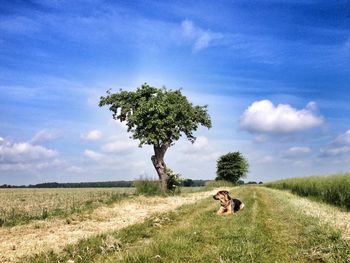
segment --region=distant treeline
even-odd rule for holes
[[[0,188],[88,188],[101,187],[99,188],[108,187],[132,187],[133,185],[133,181],[109,181],[107,182],[91,182],[69,183],[61,183],[53,182],[43,183],[32,185],[19,185],[21,186],[13,185],[9,185],[5,184],[0,186]],[[199,180],[185,179],[182,183],[184,187],[192,187],[205,186],[205,183],[209,180]]]
[[[10,185],[6,184],[0,185],[0,188],[91,188],[124,187],[133,187],[133,181],[108,181],[106,182],[90,182],[68,183],[61,183],[53,182],[43,183],[32,185],[33,184],[27,185]],[[206,183],[212,180],[199,180],[185,179],[181,182],[183,187],[201,187],[206,185]],[[262,184],[262,182],[257,183],[253,181],[245,182],[241,180],[237,181],[237,185],[252,184]]]

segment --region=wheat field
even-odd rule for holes
[[[48,188],[44,189],[40,188],[28,188],[24,189],[20,188],[14,189],[0,189],[0,226],[12,226],[17,224],[24,223],[34,219],[44,219],[51,216],[62,216],[71,214],[75,212],[83,211],[107,204],[117,201],[134,193],[134,188]]]

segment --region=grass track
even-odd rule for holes
[[[298,178],[292,178],[284,179],[265,184],[265,186],[274,188],[282,190],[290,190],[292,193],[307,197],[341,207],[346,209],[350,212],[350,174],[349,173],[345,174],[326,176],[313,176]]]
[[[233,216],[219,217],[215,213],[219,205],[212,199],[206,199],[193,206],[184,206],[176,211],[168,214],[156,216],[147,220],[143,223],[126,228],[120,231],[83,240],[79,244],[68,246],[63,253],[59,254],[50,253],[24,259],[23,262],[65,262],[70,259],[79,262],[350,262],[350,249],[348,244],[340,238],[340,233],[316,219],[299,213],[280,198],[276,198],[271,190],[260,187],[243,187],[234,191],[234,196],[243,200],[246,204],[246,209]]]

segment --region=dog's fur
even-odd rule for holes
[[[214,199],[220,201],[220,205],[221,205],[218,211],[217,212],[218,215],[226,215],[233,214],[240,210],[241,210],[245,207],[244,203],[237,199],[234,199],[230,197],[229,192],[225,190],[220,190],[222,191],[218,191],[216,195],[213,196]]]

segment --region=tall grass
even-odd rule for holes
[[[233,183],[228,181],[220,180],[212,180],[214,181],[209,181],[205,183],[205,188],[208,189],[222,187],[232,187],[237,186]]]
[[[265,184],[265,186],[283,190],[289,190],[293,193],[303,196],[308,197],[312,197],[318,200],[338,206],[346,208],[350,211],[350,173],[345,174],[328,176],[314,176],[299,178],[293,178],[281,180]]]
[[[149,196],[157,195],[161,194],[159,181],[145,177],[141,177],[140,179],[134,181],[133,184],[133,185],[136,189],[136,194],[144,195]]]

